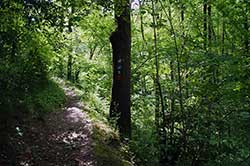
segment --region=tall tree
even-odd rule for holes
[[[152,14],[153,28],[154,50],[155,70],[155,76],[154,80],[155,86],[155,96],[156,100],[155,109],[155,120],[158,137],[159,144],[160,150],[160,154],[159,158],[160,162],[160,165],[165,165],[167,159],[166,157],[166,153],[165,149],[166,145],[166,132],[165,125],[166,127],[165,110],[164,99],[162,91],[162,89],[160,81],[160,74],[159,72],[160,68],[158,52],[157,33],[156,29],[157,27],[156,8],[157,2],[156,2],[153,0],[152,1]]]
[[[203,24],[204,31],[203,29],[204,37],[204,49],[206,52],[207,48],[207,0],[204,0],[203,5],[203,12],[204,20],[203,22],[204,26]]]
[[[114,0],[115,18],[117,26],[116,30],[112,33],[110,37],[110,41],[112,45],[113,53],[113,75],[112,96],[110,108],[110,118],[117,118],[117,123],[121,136],[129,138],[131,137],[131,119],[130,104],[131,106],[130,97],[130,81],[131,69],[130,65],[131,47],[131,30],[130,9],[130,0]]]
[[[73,58],[72,55],[72,51],[71,51],[68,56],[67,69],[67,79],[72,81],[72,64],[73,66],[72,62]],[[73,24],[72,26],[72,22],[74,11],[74,2],[73,0],[70,4],[70,8],[69,8],[71,11],[70,15],[71,14],[68,19],[68,29],[69,33],[72,33],[73,29],[72,28]]]

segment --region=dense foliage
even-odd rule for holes
[[[135,162],[139,165],[207,165],[239,165],[246,166],[250,164],[250,96],[250,65],[249,51],[250,27],[250,2],[246,0],[195,0],[191,1],[183,0],[178,1],[168,0],[149,0],[141,1],[133,0],[131,7],[132,41],[132,87],[131,91],[132,105],[132,137],[130,141],[130,147],[135,156]],[[2,0],[0,4],[0,87],[0,111],[10,110],[24,103],[43,103],[49,98],[43,99],[44,94],[37,95],[37,90],[48,83],[53,90],[57,86],[47,80],[52,76],[64,78],[72,82],[82,90],[82,97],[89,109],[104,116],[108,116],[112,78],[112,50],[109,40],[110,33],[116,28],[113,16],[113,5],[107,1],[96,0],[92,2],[80,0],[69,1],[57,0],[28,1]],[[62,102],[63,98],[60,90],[55,90],[60,95],[52,97],[51,101]],[[35,100],[31,100],[31,96],[36,96]],[[45,104],[44,109],[50,109]],[[27,109],[34,109],[32,105]]]

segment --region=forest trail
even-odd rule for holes
[[[43,118],[43,120],[29,120],[28,125],[27,122],[16,127],[19,133],[11,138],[12,146],[19,147],[14,152],[16,160],[14,164],[15,165],[32,166],[30,165],[41,166],[93,166],[97,163],[93,160],[93,156],[91,144],[91,140],[92,124],[86,113],[82,111],[83,109],[83,104],[72,88],[64,87],[65,93],[67,97],[67,101],[65,106],[62,111],[55,111],[50,113]]]

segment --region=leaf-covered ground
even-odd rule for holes
[[[6,135],[1,131],[1,142],[6,142],[0,144],[0,165],[3,166],[13,165],[34,166],[89,166],[96,165],[93,155],[91,143],[91,138],[92,124],[88,116],[83,110],[83,105],[78,97],[71,88],[64,88],[67,98],[67,102],[65,106],[62,110],[52,112],[39,119],[35,118],[24,118],[24,120],[17,120],[13,123],[10,132]]]

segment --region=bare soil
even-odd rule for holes
[[[0,132],[1,139],[0,150],[0,166],[40,166],[92,166],[96,165],[92,152],[91,139],[92,125],[91,121],[85,112],[83,111],[84,107],[79,98],[71,88],[65,87],[64,89],[67,97],[67,101],[63,109],[49,113],[40,119],[34,118],[27,118],[23,120],[17,120],[13,123],[11,123],[11,129]],[[3,133],[7,131],[9,133]]]

